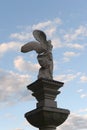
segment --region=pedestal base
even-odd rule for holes
[[[57,126],[61,125],[67,118],[70,112],[69,110],[65,109],[63,109],[57,108],[57,102],[55,101],[56,95],[60,93],[59,88],[61,88],[62,87],[64,83],[52,80],[45,79],[41,78],[43,79],[40,79],[36,81],[28,86],[26,87],[33,92],[32,94],[37,100],[38,101],[36,107],[37,107],[36,109],[26,113],[25,116],[25,117],[30,124],[38,128],[40,129],[38,130],[55,130]]]
[[[68,111],[70,110],[56,108],[42,107],[37,109],[36,109],[25,114],[25,116],[28,122],[29,122],[34,126],[39,128],[40,129],[44,128],[45,127],[46,129],[46,126],[48,130],[50,128],[48,127],[53,127],[54,125],[55,128],[63,123],[67,118],[70,112]]]
[[[51,107],[55,107],[56,108],[57,107],[57,103],[56,103],[55,99],[58,94],[60,94],[60,91],[58,91],[63,85],[64,83],[53,80],[51,80],[42,78],[38,80],[26,87],[33,92],[32,95],[37,99],[38,103],[37,104],[37,108],[40,107],[44,107],[42,106],[46,107],[44,106]]]
[[[51,126],[50,124],[50,126],[42,128],[39,128],[39,130],[56,130],[56,127],[55,126]]]

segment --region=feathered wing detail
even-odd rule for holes
[[[21,47],[21,52],[25,53],[28,52],[33,51],[33,50],[37,52],[38,53],[42,53],[43,52],[43,48],[42,48],[40,43],[38,42],[33,41],[29,42]]]

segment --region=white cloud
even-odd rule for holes
[[[83,45],[76,43],[75,44],[71,43],[67,43],[66,46],[70,48],[82,50],[85,48],[85,45]]]
[[[87,97],[87,94],[81,94],[81,96],[79,97],[83,98]]]
[[[28,75],[21,75],[17,73],[11,72],[13,71],[8,71],[0,70],[0,102],[2,103],[6,103],[10,104],[11,103],[18,102],[20,100],[26,100],[29,95],[28,94],[26,91],[26,85],[28,85],[31,81],[31,77]]]
[[[78,53],[69,51],[68,53],[68,51],[64,53],[64,56],[68,57],[72,57],[77,56],[80,54]]]
[[[0,56],[3,56],[4,53],[8,51],[19,50],[21,49],[19,49],[21,45],[21,43],[19,42],[7,42],[9,43],[4,43],[0,44]]]
[[[52,40],[52,44],[54,49],[63,47],[64,46],[59,38],[56,38]]]
[[[79,112],[80,113],[86,112],[87,114],[87,108],[83,109],[80,109]]]
[[[54,26],[55,27],[50,27],[50,28],[45,30],[45,32],[47,35],[47,37],[51,37],[56,31],[56,27]]]
[[[86,81],[87,83],[87,76],[83,75],[85,76],[81,76],[80,78],[81,82],[85,83]]]
[[[30,39],[31,41],[33,37],[31,31],[32,33],[32,30],[38,29],[45,30],[45,32],[49,38],[50,37],[52,36],[55,31],[56,33],[57,26],[61,24],[62,22],[60,18],[55,18],[55,19],[42,22],[41,22],[37,24],[35,24],[30,27],[31,26],[26,26],[24,30],[25,31],[23,31],[19,33],[14,33],[10,35],[10,38],[14,38],[21,41],[28,40]]]
[[[32,39],[32,33],[28,32],[22,32],[18,33],[14,33],[10,35],[10,38],[13,38],[21,41],[25,40]]]
[[[64,35],[64,39],[68,42],[75,40],[77,40],[77,39],[82,37],[87,36],[87,26],[80,26],[70,34],[70,31],[68,35],[68,33]]]
[[[86,44],[82,44],[82,45],[78,43],[66,43],[62,42],[60,38],[54,38],[56,39],[52,39],[52,43],[54,48],[58,48],[65,47],[78,50],[84,50],[87,45]]]
[[[73,80],[79,76],[80,74],[80,72],[79,72],[75,74],[64,74],[56,76],[55,75],[55,80],[58,80],[64,82],[68,82]]]
[[[74,57],[81,55],[79,54],[81,53],[77,53],[72,51],[66,51],[64,54],[64,59],[63,57],[64,62],[66,62],[70,61],[71,58]]]
[[[41,29],[47,27],[53,23],[49,20],[49,21],[39,23],[32,26],[33,31],[35,29]]]
[[[80,89],[76,91],[80,94],[80,98],[82,98],[82,99],[87,97],[87,92],[85,91],[83,90],[85,89]],[[81,82],[85,83],[86,82],[87,82],[85,78],[87,77],[81,76],[80,78]]]
[[[44,22],[39,23],[32,26],[33,31],[35,29],[44,29],[45,27],[45,29],[49,27],[52,27],[53,25],[53,27],[57,25],[60,25],[62,22],[60,18],[55,18],[55,19],[51,21],[51,20]]]
[[[15,58],[14,62],[15,68],[19,70],[20,71],[28,72],[28,71],[32,73],[37,71],[40,67],[39,64],[35,64],[30,61],[29,62],[24,60],[23,57],[19,56],[20,57]]]
[[[83,89],[80,89],[76,91],[79,93],[83,92]]]
[[[87,115],[81,115],[73,113],[74,114],[70,114],[69,118],[66,120],[64,124],[63,124],[59,127],[57,127],[57,130],[86,130],[87,128]]]

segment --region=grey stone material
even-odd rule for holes
[[[57,102],[50,99],[43,99],[45,100],[41,100],[38,104],[37,102],[37,108],[40,107],[44,106],[47,107],[57,107]]]
[[[60,92],[59,90],[63,85],[64,83],[58,81],[42,78],[41,78],[37,80],[33,83],[27,86],[28,89],[32,91],[32,95],[36,98],[37,102],[36,109],[35,109],[31,111],[26,113],[25,116],[25,117],[30,124],[38,128],[40,129],[38,130],[56,130],[56,127],[62,124],[67,119],[69,114],[70,114],[70,111],[66,109],[57,108],[57,102],[55,101],[56,97]]]
[[[57,82],[59,81],[51,80],[42,78],[40,79],[39,79],[33,83],[26,87],[33,92],[32,95],[36,98],[38,102],[37,107],[44,105],[46,106],[55,107],[57,106],[56,102],[54,101],[58,93],[59,95],[60,91],[58,91],[60,87],[61,88],[63,85],[63,83],[61,82]]]
[[[70,110],[55,108],[45,107],[41,107],[39,108],[38,108],[25,114],[25,116],[28,122],[29,122],[34,126],[40,129],[48,126],[50,127],[55,126],[55,128],[63,123],[67,118],[70,112],[68,111]]]
[[[38,62],[40,66],[39,72],[38,75],[38,79],[41,78],[53,79],[53,62],[52,49],[53,47],[51,43],[51,40],[47,40],[46,34],[42,31],[40,30],[34,30],[33,33],[34,38],[39,42],[33,41],[29,42],[22,46],[21,48],[21,52],[26,53],[34,50],[38,54],[37,57]]]
[[[40,128],[40,130],[56,130],[55,126],[50,126],[46,127]]]
[[[60,89],[63,85],[65,83],[53,80],[53,62],[52,49],[53,47],[51,43],[51,40],[47,40],[46,34],[43,31],[39,30],[34,30],[33,33],[34,38],[38,41],[33,41],[29,42],[21,47],[21,52],[26,53],[34,50],[38,54],[37,57],[38,62],[40,66],[39,72],[38,75],[38,80],[37,80],[33,83],[27,86],[28,89],[32,91],[32,94],[36,99],[37,100],[36,109],[35,109],[31,111],[26,113],[25,116],[25,117],[29,123],[30,123],[34,126],[38,128],[40,129],[38,130],[56,130],[56,127],[62,124],[67,118],[70,113],[70,111],[66,109],[57,108],[57,103],[55,100],[57,95],[60,94],[59,88]]]

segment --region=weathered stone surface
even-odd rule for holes
[[[67,118],[70,112],[68,111],[70,110],[56,108],[44,107],[39,107],[41,108],[36,109],[25,114],[25,116],[28,122],[29,122],[34,126],[40,128],[41,128],[49,126],[50,127],[51,126],[55,126],[55,128],[63,123]]]
[[[54,101],[58,93],[59,95],[60,91],[58,91],[60,87],[61,88],[63,85],[63,83],[61,82],[57,82],[59,81],[51,80],[42,78],[38,80],[26,87],[33,92],[32,95],[37,99],[38,103],[37,102],[37,107],[45,106],[52,107],[57,107],[57,105],[56,101]]]
[[[53,62],[52,49],[53,47],[51,43],[51,40],[47,40],[46,35],[43,31],[39,30],[34,30],[33,33],[34,38],[39,42],[33,41],[32,41],[26,44],[21,47],[21,52],[25,53],[28,52],[33,51],[33,50],[37,52],[38,54],[37,59],[39,64],[41,68],[39,69],[38,78],[38,79],[41,78],[53,79]]]
[[[47,40],[46,34],[43,31],[39,30],[34,30],[33,33],[34,38],[39,42],[33,41],[32,41],[26,44],[21,47],[21,52],[26,53],[34,50],[38,54],[37,57],[38,62],[40,66],[39,72],[38,75],[38,80],[31,84],[26,87],[33,92],[32,95],[36,98],[37,102],[36,109],[26,113],[25,116],[25,117],[27,120],[29,122],[34,126],[38,128],[40,129],[38,130],[55,130],[57,126],[61,125],[67,118],[70,112],[69,110],[65,109],[63,109],[57,108],[57,102],[55,101],[56,97],[60,92],[59,90],[63,85],[64,83],[53,80],[53,62],[52,49],[53,47],[51,43],[51,40]]]
[[[36,98],[38,102],[36,108],[37,106],[37,108],[31,111],[26,113],[25,116],[25,117],[27,120],[29,122],[34,126],[38,128],[40,129],[38,130],[56,130],[56,127],[62,124],[67,118],[70,112],[69,110],[65,109],[63,109],[57,108],[57,102],[55,101],[57,94],[61,93],[60,92],[59,90],[63,85],[64,83],[53,80],[51,80],[42,78],[40,79],[39,79],[33,83],[27,86],[27,88],[33,92],[32,95]]]

